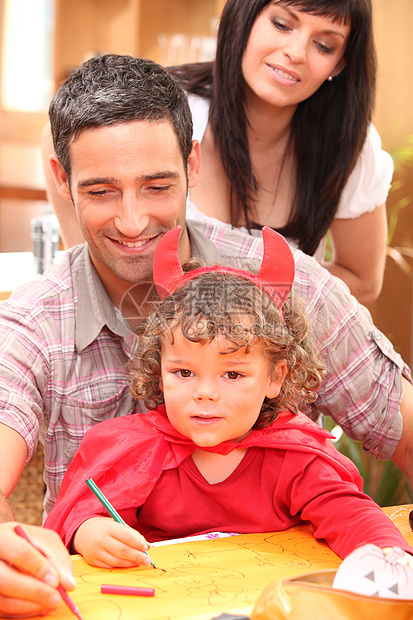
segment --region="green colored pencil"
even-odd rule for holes
[[[106,509],[110,515],[115,521],[124,525],[128,525],[126,523],[111,504],[109,501],[91,478],[86,480],[86,483],[95,495]],[[150,562],[155,569],[156,567],[148,552],[144,553],[150,558]]]

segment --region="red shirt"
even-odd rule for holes
[[[248,448],[245,456],[234,472],[223,482],[211,485],[201,476],[191,457],[197,446],[170,425],[163,406],[147,414],[137,414],[103,422],[88,431],[64,478],[56,504],[44,525],[58,531],[67,546],[79,525],[92,516],[108,514],[84,482],[91,477],[128,524],[139,529],[150,541],[218,530],[243,533],[283,530],[302,521],[311,521],[316,537],[325,539],[335,552],[343,557],[362,544],[374,543],[382,547],[396,545],[409,552],[413,552],[393,523],[371,499],[362,493],[363,481],[354,464],[332,447],[330,434],[313,423],[303,414],[280,413],[277,420],[264,429],[254,430],[241,442],[224,442],[207,450],[225,455],[236,448]]]
[[[249,448],[240,464],[226,480],[215,484],[208,483],[199,471],[191,457],[186,458],[177,468],[164,471],[142,507],[137,514],[138,522],[136,528],[151,542],[213,531],[244,533],[280,531],[305,521],[312,522],[315,537],[324,539],[339,556],[344,557],[362,544],[373,543],[381,547],[397,545],[408,551],[409,547],[391,521],[374,502],[358,489],[356,484],[342,480],[337,472],[322,458],[311,454],[268,448]]]

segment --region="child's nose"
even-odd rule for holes
[[[193,396],[194,400],[201,401],[205,400],[210,401],[215,401],[219,400],[220,395],[218,390],[214,382],[207,380],[202,381],[198,381],[195,387]]]

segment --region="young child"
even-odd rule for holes
[[[258,275],[222,266],[190,266],[183,272],[178,259],[179,227],[163,236],[154,255],[154,278],[160,297],[140,334],[138,352],[132,363],[131,393],[144,401],[149,413],[108,420],[88,431],[65,477],[55,506],[44,525],[56,529],[73,552],[81,553],[89,563],[98,566],[130,566],[150,563],[146,552],[151,542],[219,530],[243,533],[283,530],[304,521],[312,524],[315,538],[325,539],[332,549],[343,558],[367,542],[387,549],[396,546],[409,553],[413,551],[392,522],[372,499],[362,493],[363,481],[354,464],[333,448],[330,434],[299,412],[299,407],[314,400],[325,370],[312,345],[306,320],[298,302],[288,298],[294,277],[294,262],[287,242],[271,229],[264,229],[264,259]],[[114,522],[84,482],[91,476],[130,527]],[[402,561],[409,562],[410,555],[405,554]]]

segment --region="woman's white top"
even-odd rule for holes
[[[393,161],[390,155],[381,148],[381,139],[374,125],[370,125],[363,149],[342,193],[337,212],[335,218],[341,219],[356,218],[365,213],[373,211],[376,207],[386,202],[392,179],[394,168]],[[193,118],[193,137],[201,143],[207,126],[210,101],[194,94],[189,94],[188,98]],[[190,192],[187,202],[187,217],[191,219],[225,227],[232,228],[230,224],[209,216],[198,209],[195,204],[190,201]],[[320,262],[324,257],[324,243],[321,243],[315,255]],[[261,230],[253,230],[252,235],[261,236]],[[248,232],[245,227],[240,227],[244,232]]]

